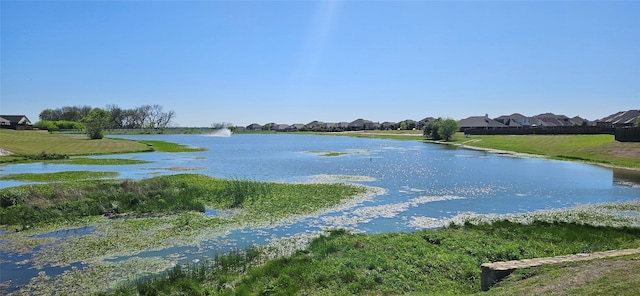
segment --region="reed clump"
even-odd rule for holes
[[[562,222],[549,222],[535,221],[529,224],[522,224],[506,221],[495,221],[491,223],[454,225],[435,230],[425,230],[412,233],[353,234],[343,230],[333,230],[313,240],[308,247],[291,255],[263,262],[254,249],[231,253],[201,265],[179,266],[160,276],[136,281],[120,287],[113,294],[120,295],[153,293],[158,294],[227,295],[256,295],[260,294],[293,295],[356,295],[405,294],[460,295],[477,293],[480,289],[480,264],[485,262],[523,259],[637,247],[640,242],[640,229],[624,227],[602,227]]]

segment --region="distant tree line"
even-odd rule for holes
[[[56,131],[62,129],[85,129],[90,139],[99,139],[103,138],[105,129],[143,129],[147,130],[156,129],[163,129],[167,127],[175,116],[175,112],[173,110],[165,112],[162,106],[157,105],[144,105],[130,109],[125,109],[121,108],[116,105],[107,105],[105,109],[97,108],[93,108],[89,106],[67,106],[55,109],[45,109],[39,114],[40,121],[35,123],[34,127],[51,131]]]
[[[175,112],[173,110],[165,112],[162,106],[156,104],[154,105],[144,105],[130,109],[125,109],[121,108],[116,105],[107,105],[104,110],[109,113],[109,121],[106,128],[117,129],[163,129],[167,127],[175,116]],[[65,107],[54,109],[46,109],[41,112],[39,116],[41,121],[55,122],[59,129],[65,129],[56,123],[63,122],[67,127],[69,122],[81,123],[83,119],[96,109],[89,106],[65,106]],[[69,128],[78,128],[76,126]]]

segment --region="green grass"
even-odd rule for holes
[[[220,260],[187,269],[176,267],[163,276],[121,287],[113,294],[143,293],[150,290],[160,294],[191,294],[196,291],[213,295],[255,295],[262,294],[285,295],[458,295],[478,293],[480,287],[480,264],[486,262],[541,257],[635,247],[640,243],[640,229],[604,227],[597,227],[567,223],[553,223],[537,222],[527,225],[503,221],[490,224],[452,226],[437,230],[428,230],[411,233],[388,233],[373,235],[351,234],[341,230],[331,231],[330,235],[317,238],[305,249],[288,256],[272,260],[260,265],[260,256],[232,257],[233,265]]]
[[[150,151],[147,145],[135,141],[116,139],[110,139],[92,140],[88,139],[86,135],[61,135],[38,131],[20,131],[0,129],[0,148],[19,154],[32,155],[44,152],[51,154],[80,155],[106,154],[115,153]]]
[[[73,157],[75,158],[70,158],[62,160],[54,160],[47,162],[50,163],[73,164],[74,165],[128,165],[149,163],[149,161],[140,160],[136,159],[110,158],[95,158]]]
[[[206,150],[202,148],[196,148],[174,143],[152,140],[135,141],[122,139],[112,139],[106,138],[98,140],[89,140],[86,135],[52,134],[41,131],[20,131],[0,129],[0,147],[15,154],[7,156],[0,156],[0,163],[17,163],[45,161],[78,164],[105,165],[118,165],[143,163],[143,161],[137,160],[107,159],[69,158],[69,156],[92,155],[124,153],[157,151],[162,152],[194,152]]]
[[[193,152],[204,151],[207,149],[203,148],[190,147],[185,145],[156,140],[139,140],[139,142],[146,144],[150,147],[155,151],[162,152]]]
[[[480,136],[458,137],[456,143],[477,147],[540,155],[552,158],[559,159],[574,160],[605,164],[624,167],[640,168],[640,143],[624,142],[616,142],[613,135],[527,135],[523,136],[505,135],[482,135]]]
[[[329,133],[325,132],[321,132],[311,133],[317,135],[347,136],[353,137],[364,138],[390,139],[395,140],[423,140],[422,131],[402,130],[398,131],[396,130],[368,130],[364,131],[342,132],[333,132]]]
[[[85,180],[107,178],[112,178],[116,177],[120,174],[116,172],[106,172],[84,171],[63,171],[65,172],[47,173],[34,173],[12,174],[0,176],[0,179],[5,180],[27,181],[38,182],[57,182],[70,181]]]
[[[516,270],[510,275],[487,292],[482,294],[491,295],[622,295],[640,295],[640,255],[625,256],[589,261],[585,261],[543,266]]]
[[[162,176],[139,181],[125,180],[92,180],[58,183],[29,185],[0,189],[0,224],[29,226],[65,220],[75,220],[89,216],[109,214],[164,214],[191,211],[205,212],[205,205],[219,209],[242,208],[246,213],[245,219],[259,221],[282,218],[291,215],[308,213],[319,208],[335,206],[344,199],[364,192],[364,188],[342,184],[288,184],[235,180],[222,180],[201,175],[184,174],[171,176]],[[65,173],[9,175],[12,179],[34,180],[77,179],[83,172],[63,172]],[[102,176],[88,174],[92,177]]]
[[[624,142],[616,142],[613,135],[488,135],[477,135],[465,137],[463,133],[456,133],[450,142],[444,142],[438,141],[438,143],[462,144],[475,147],[539,155],[555,159],[581,161],[630,168],[640,168],[640,143]],[[325,134],[369,138],[374,138],[404,140],[423,140],[422,131],[360,131],[358,132],[330,133],[317,133],[322,135]]]

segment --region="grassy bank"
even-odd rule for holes
[[[16,154],[34,155],[44,152],[51,154],[80,155],[102,154],[149,151],[149,147],[145,144],[134,141],[111,139],[91,140],[85,135],[69,135],[51,134],[41,131],[19,131],[4,129],[0,129],[0,148],[10,151]]]
[[[475,147],[500,150],[539,155],[556,159],[584,161],[594,163],[605,164],[614,166],[634,168],[640,168],[640,143],[622,142],[616,142],[613,135],[528,135],[524,136],[504,135],[483,135],[479,136],[457,137],[454,143]]]
[[[15,163],[47,161],[51,162],[77,164],[105,165],[141,163],[143,161],[135,160],[107,159],[91,159],[78,157],[70,158],[71,156],[110,154],[157,151],[162,152],[194,152],[206,150],[201,148],[154,140],[135,141],[122,139],[112,139],[108,138],[97,140],[88,139],[85,135],[53,134],[42,131],[20,131],[0,129],[0,148],[13,153],[12,155],[0,156],[0,163]]]
[[[477,135],[465,137],[463,133],[457,133],[450,142],[439,142],[437,143],[462,145],[471,147],[537,155],[555,159],[579,161],[628,168],[640,169],[640,143],[625,142],[616,142],[613,135]],[[421,131],[359,131],[357,132],[331,133],[324,134],[371,138],[410,140],[423,140]]]
[[[261,263],[261,257],[252,251],[240,255],[235,254],[191,268],[177,267],[162,277],[138,281],[115,290],[114,295],[143,294],[244,295],[273,294],[278,295],[457,295],[478,293],[480,286],[480,264],[484,262],[520,259],[635,247],[640,244],[640,228],[599,227],[560,222],[534,222],[527,225],[505,221],[498,221],[492,223],[453,225],[443,229],[422,231],[411,233],[389,233],[373,235],[351,234],[341,230],[331,231],[330,235],[317,238],[305,249],[288,256]],[[545,272],[544,267],[535,272],[522,272],[514,276],[523,280]],[[513,287],[518,280],[512,279],[494,292],[515,291]],[[595,291],[606,292],[606,287]]]

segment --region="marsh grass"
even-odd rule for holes
[[[234,284],[232,281],[238,274],[242,274],[252,266],[256,262],[260,255],[259,251],[253,248],[245,250],[238,250],[222,255],[217,255],[213,258],[202,263],[184,266],[178,265],[161,274],[160,276],[155,276],[136,280],[133,285],[133,289],[129,286],[122,286],[116,289],[112,294],[119,295],[129,295],[132,293],[140,295],[174,295],[178,294],[197,295],[205,295],[223,291],[232,292]],[[202,284],[206,282],[206,286]]]
[[[65,172],[47,173],[31,173],[15,174],[11,174],[0,176],[0,179],[5,180],[27,181],[38,182],[56,182],[69,181],[86,180],[106,178],[112,178],[116,177],[120,174],[116,172],[106,172],[84,171],[63,171]]]
[[[233,264],[242,268],[225,268],[218,262],[206,265],[186,267],[177,267],[164,276],[140,281],[121,287],[115,294],[125,295],[145,291],[152,291],[156,294],[190,294],[197,290],[196,295],[251,295],[266,294],[289,295],[356,295],[407,294],[456,295],[477,293],[480,288],[480,264],[487,262],[541,257],[635,247],[640,241],[640,229],[630,228],[599,227],[566,223],[536,222],[526,225],[504,221],[477,225],[469,224],[460,226],[452,225],[443,229],[418,231],[414,233],[387,233],[374,235],[352,234],[342,230],[332,230],[328,235],[315,238],[306,249],[297,251],[293,255],[270,260],[263,264],[254,257],[250,258],[232,257],[246,262]]]
[[[341,156],[351,154],[348,152],[338,152],[334,151],[318,150],[310,150],[312,151],[308,151],[308,153],[317,154],[315,155],[322,156],[333,156],[333,157],[337,156]]]
[[[183,194],[182,190],[171,188],[169,181],[159,178],[136,182],[129,180],[120,181],[96,180],[30,185],[0,189],[0,203],[2,207],[0,211],[0,224],[20,225],[29,226],[63,220],[73,220],[88,216],[111,214],[121,214],[170,213],[186,211],[197,211],[204,212],[205,205],[191,195]]]
[[[78,165],[128,165],[149,163],[149,161],[142,160],[136,159],[110,158],[90,158],[78,157],[75,157],[62,160],[51,161],[48,163],[58,163]]]
[[[100,215],[116,216],[122,215],[172,214],[191,211],[204,212],[206,206],[219,209],[228,209],[241,208],[247,212],[244,218],[259,221],[267,216],[272,219],[310,212],[319,208],[335,206],[343,200],[366,191],[361,187],[343,184],[292,184],[274,183],[240,180],[224,180],[201,175],[182,174],[170,176],[161,176],[138,181],[128,180],[89,180],[29,185],[0,189],[0,224],[31,226],[38,224],[54,222],[61,220],[74,220],[89,216]],[[81,172],[67,172],[47,175],[26,175],[21,178],[67,178],[76,179]]]
[[[147,145],[152,149],[159,152],[191,152],[206,151],[206,149],[204,148],[190,147],[185,145],[156,140],[138,140],[138,142],[143,143]]]

